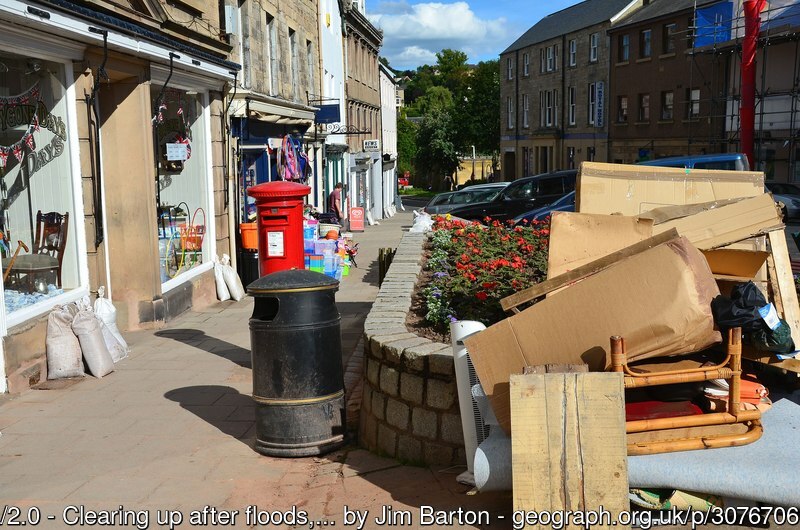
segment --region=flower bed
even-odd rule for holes
[[[488,326],[506,317],[500,305],[501,299],[540,282],[546,278],[549,235],[549,221],[535,222],[528,226],[514,227],[511,222],[505,225],[497,221],[485,226],[477,222],[467,222],[439,216],[435,218],[431,242],[431,251],[426,266],[431,275],[430,283],[422,290],[427,307],[426,319],[437,331],[447,334],[451,320],[476,320]]]

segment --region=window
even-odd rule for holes
[[[647,58],[651,57],[651,29],[641,31],[640,36],[640,49],[639,58]]]
[[[568,121],[569,125],[576,125],[576,87],[568,87]]]
[[[10,250],[4,254],[4,263],[22,240],[32,251],[38,210],[68,215],[61,265],[56,269],[33,272],[19,278],[25,272],[14,266],[5,285],[6,317],[26,307],[39,303],[80,286],[79,263],[85,263],[85,251],[79,256],[76,233],[84,229],[83,211],[75,212],[73,191],[76,180],[80,184],[80,167],[74,167],[70,160],[75,140],[70,133],[68,109],[76,104],[68,97],[65,67],[61,64],[27,56],[10,54],[4,49],[2,60],[4,67],[0,79],[0,106],[3,110],[0,131],[0,147],[4,156],[0,168],[4,180],[3,199],[0,209],[0,229],[7,236]],[[55,232],[46,239],[59,237]]]
[[[510,56],[508,59],[507,57],[507,79],[512,81],[513,77],[513,60]]]
[[[543,48],[541,49],[540,50],[540,73],[544,73],[546,69],[545,49]]]
[[[558,116],[560,105],[559,93],[556,88],[553,92],[553,104],[554,108],[553,117],[553,125],[557,127],[559,123],[558,122]]]
[[[687,89],[687,118],[694,118],[699,116],[700,112],[700,90],[693,88],[691,89]]]
[[[540,90],[539,95],[539,126],[543,128],[546,124],[545,117],[546,113],[545,92]]]
[[[628,100],[627,96],[618,96],[617,101],[617,123],[627,123],[628,119]]]
[[[313,46],[311,41],[306,41],[306,55],[307,77],[308,87],[313,91],[315,84],[313,52]]]
[[[554,68],[554,50],[553,46],[546,47],[546,71],[551,72]]]
[[[577,62],[576,54],[577,50],[577,40],[573,39],[569,41],[569,66],[576,66]]]
[[[549,127],[553,125],[553,94],[550,90],[545,92],[546,100],[546,114],[545,125]]]
[[[524,52],[523,57],[523,75],[528,77],[529,73],[529,54]]]
[[[639,107],[638,122],[649,122],[650,117],[649,108],[649,94],[639,94]]]
[[[588,121],[589,125],[595,125],[596,101],[596,84],[591,82],[588,86],[588,103],[587,107],[588,117]]]
[[[190,91],[176,88],[167,88],[160,102],[156,91],[151,94],[151,109],[156,118],[156,135],[157,141],[154,154],[158,162],[157,174],[162,214],[172,218],[168,222],[158,222],[159,254],[158,258],[161,280],[164,283],[209,260],[212,256],[209,238],[196,237],[193,242],[190,237],[180,233],[178,227],[189,225],[191,218],[199,213],[199,208],[209,213],[209,195],[206,162],[206,124],[204,120],[203,95],[195,90]],[[182,215],[168,210],[164,212],[163,205],[179,205],[183,200],[188,206]],[[187,250],[176,252],[182,245]],[[181,245],[182,237],[186,242]]]
[[[279,55],[276,23],[273,17],[266,13],[266,23],[267,39],[265,39],[266,55],[266,63],[269,85],[269,93],[274,96],[278,91]]]
[[[597,62],[598,58],[599,33],[594,33],[590,35],[590,62]]]
[[[511,97],[507,97],[507,127],[510,129],[514,128],[514,113],[513,102]]]
[[[296,100],[299,98],[299,73],[297,41],[297,35],[295,30],[289,28],[290,62],[290,70],[291,74],[290,77],[292,84],[292,91],[293,99]]]
[[[630,37],[627,33],[618,37],[618,62],[625,62],[629,61],[630,41]]]
[[[523,127],[528,129],[529,125],[529,99],[528,94],[523,94]]]
[[[671,23],[669,24],[665,24],[662,29],[662,53],[664,54],[675,53],[675,41],[676,23]]]
[[[672,91],[665,91],[661,93],[661,120],[667,121],[671,121],[673,118],[673,109],[674,95]]]

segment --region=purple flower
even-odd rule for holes
[[[448,276],[449,275],[445,272],[435,272],[433,275],[434,277],[439,278]]]
[[[450,322],[456,322],[458,319],[454,316],[451,314],[450,314],[446,317],[448,318]]]

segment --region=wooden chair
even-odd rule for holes
[[[41,275],[54,273],[57,287],[62,287],[61,275],[62,265],[67,238],[69,222],[69,212],[63,214],[56,212],[43,213],[39,210],[36,217],[36,230],[31,254],[19,256],[13,263],[11,273],[16,279],[16,286],[26,286],[28,291],[33,291],[36,279]],[[2,267],[7,267],[6,259]]]
[[[625,422],[627,434],[651,431],[665,431],[672,429],[737,424],[745,424],[747,429],[745,433],[703,435],[695,437],[628,443],[628,455],[637,455],[743,445],[753,442],[760,438],[763,431],[760,422],[761,413],[757,410],[744,410],[740,405],[741,355],[741,328],[728,330],[726,345],[725,359],[721,363],[711,366],[701,366],[679,370],[644,372],[637,371],[627,364],[625,352],[624,338],[617,336],[611,336],[611,371],[624,373],[624,385],[626,389],[660,385],[705,381],[716,379],[725,379],[729,381],[728,411],[723,412],[686,416],[630,421]]]

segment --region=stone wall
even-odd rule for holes
[[[452,349],[451,345],[432,341],[409,332],[405,324],[417,278],[421,270],[422,247],[427,235],[406,233],[401,241],[379,293],[365,322],[365,377],[360,416],[359,437],[361,445],[368,449],[409,463],[454,465],[465,463],[462,428],[458,405]]]

